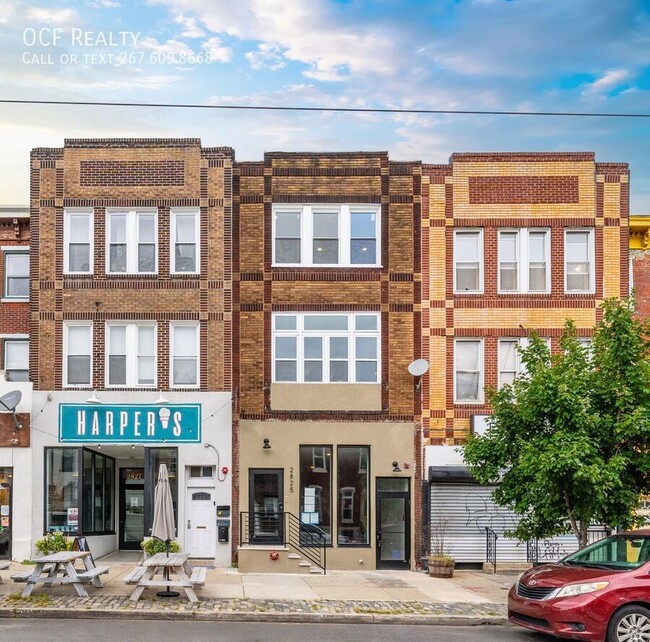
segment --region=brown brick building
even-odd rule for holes
[[[263,162],[236,164],[234,186],[236,215],[234,270],[239,286],[235,346],[239,415],[239,505],[244,513],[242,540],[248,545],[239,550],[239,568],[287,569],[292,560],[269,561],[268,551],[255,545],[276,544],[292,534],[292,517],[274,518],[277,510],[293,514],[306,524],[296,537],[328,542],[327,567],[342,568],[410,568],[414,565],[416,524],[419,520],[420,435],[418,422],[419,398],[408,366],[420,349],[420,163],[393,163],[385,153],[267,153]]]
[[[592,153],[453,153],[449,165],[423,165],[423,205],[423,355],[433,365],[423,388],[423,416],[432,518],[447,518],[458,561],[485,561],[485,526],[493,524],[501,535],[512,523],[512,515],[501,515],[488,496],[491,489],[467,488],[470,481],[460,468],[453,476],[445,465],[462,466],[462,455],[454,446],[464,443],[471,429],[482,430],[485,416],[491,412],[484,391],[511,381],[520,370],[517,348],[532,330],[547,340],[555,352],[566,318],[574,319],[580,336],[587,342],[601,315],[600,306],[605,298],[625,296],[629,289],[628,264],[629,170],[627,164],[597,163]]]
[[[154,486],[160,462],[168,464],[176,506],[179,541],[196,556],[214,557],[223,566],[231,565],[230,533],[226,532],[217,545],[217,510],[225,518],[231,506],[231,364],[233,279],[231,269],[232,181],[233,149],[202,147],[199,139],[68,139],[62,148],[38,148],[31,153],[31,228],[30,372],[34,387],[34,405],[42,413],[32,434],[35,508],[36,519],[32,529],[35,535],[51,529],[91,535],[94,554],[138,546],[151,524]]]

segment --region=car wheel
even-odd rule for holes
[[[607,633],[607,642],[650,642],[650,609],[644,607],[640,605],[630,605],[624,607],[615,613],[609,623]]]

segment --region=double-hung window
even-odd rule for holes
[[[482,230],[472,229],[457,229],[454,233],[454,291],[460,293],[481,293],[483,289],[483,235]]]
[[[498,374],[498,384],[499,388],[506,384],[512,384],[517,376],[525,371],[525,367],[521,359],[520,350],[529,346],[530,340],[526,337],[521,338],[504,338],[499,340],[498,349],[498,361],[499,365]],[[542,338],[550,352],[551,345],[550,338]]]
[[[91,209],[84,210],[66,209],[64,213],[64,272],[71,274],[88,274],[93,272],[93,213]]]
[[[20,300],[28,300],[29,296],[29,255],[28,251],[18,251],[14,248],[3,248],[4,252],[4,272],[3,299]]]
[[[151,274],[157,272],[157,215],[155,210],[107,210],[107,259],[106,272],[112,274]]]
[[[63,329],[64,371],[64,385],[70,387],[90,387],[92,380],[92,323],[77,323],[69,322],[64,324]]]
[[[316,383],[379,383],[379,373],[380,356],[379,352],[380,322],[378,313],[314,313],[294,314],[276,313],[273,318],[273,382]]]
[[[107,365],[107,373],[106,377],[108,386],[156,386],[156,323],[108,323],[106,327]]]
[[[199,336],[200,329],[198,323],[172,323],[171,328],[171,387],[199,387]]]
[[[3,342],[4,353],[3,356],[3,364],[5,372],[5,376],[8,381],[29,381],[29,343],[27,338],[6,338]],[[17,337],[23,335],[13,335]]]
[[[193,209],[172,209],[171,216],[172,269],[172,273],[198,273],[200,264],[199,250],[200,246],[200,217],[199,210]]]
[[[310,204],[301,206],[273,205],[273,264],[279,266],[379,266],[380,242],[380,205],[334,205]]]
[[[455,380],[455,401],[463,403],[483,403],[483,341],[479,339],[455,339],[455,370],[454,374]]]
[[[565,234],[565,245],[564,249],[565,261],[565,293],[592,293],[594,289],[594,238],[593,229],[566,229]]]
[[[504,229],[499,231],[499,292],[520,292],[529,293],[550,291],[550,233],[548,229]]]

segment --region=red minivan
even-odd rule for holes
[[[555,563],[534,567],[525,572],[508,593],[508,618],[514,624],[567,639],[614,642],[650,642],[650,528],[615,534],[590,545]]]

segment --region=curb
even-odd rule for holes
[[[450,616],[421,615],[339,614],[287,613],[206,612],[137,610],[123,611],[114,609],[106,610],[99,609],[89,610],[70,609],[16,608],[14,609],[0,609],[0,619],[9,618],[86,619],[105,619],[222,622],[258,622],[289,623],[352,624],[415,625],[462,626],[502,626],[508,624],[506,616]]]

